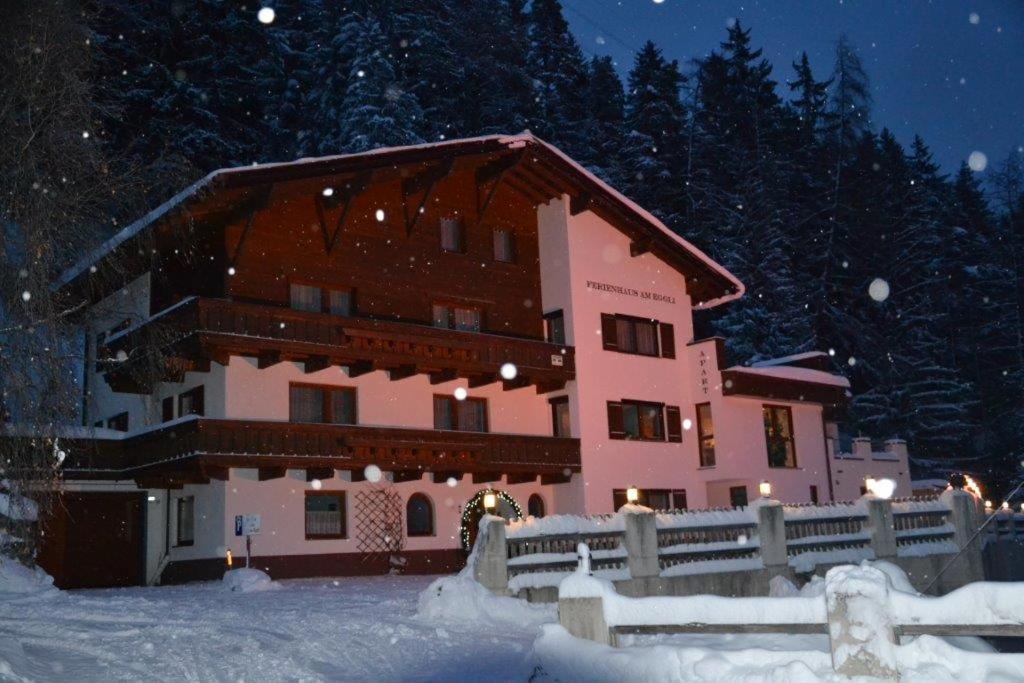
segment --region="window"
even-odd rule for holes
[[[670,358],[675,358],[674,325],[663,323],[656,320],[616,314],[601,314],[602,345],[604,349],[639,355]]]
[[[508,230],[495,230],[493,234],[494,258],[497,262],[515,263],[515,237],[513,232]]]
[[[528,515],[537,518],[543,518],[545,515],[545,506],[543,498],[538,494],[535,493],[530,496],[528,500]]]
[[[696,405],[697,421],[697,430],[699,446],[699,459],[700,467],[714,467],[716,463],[715,456],[715,444],[714,427],[710,403],[704,403]]]
[[[194,496],[188,496],[177,499],[176,520],[177,518],[176,546],[191,546],[194,542]]]
[[[462,253],[465,251],[465,243],[463,225],[461,220],[457,218],[448,217],[440,219],[439,224],[441,246],[442,250],[449,252]]]
[[[658,441],[665,441],[665,411],[671,415],[673,433],[671,441],[682,440],[678,424],[679,410],[676,406],[665,406],[660,403],[647,402],[624,399],[620,401],[609,401],[607,405],[609,428],[609,438]]]
[[[810,500],[812,504],[817,505],[819,502],[818,487],[815,485],[810,485],[809,489],[810,493]]]
[[[487,417],[487,406],[486,399],[478,398],[467,398],[461,401],[447,395],[434,395],[434,429],[443,430],[482,432],[488,432]]]
[[[334,387],[294,384],[289,386],[289,422],[301,423],[356,424],[356,389],[349,387]]]
[[[655,510],[687,509],[686,491],[681,489],[640,489],[638,503]],[[613,505],[615,510],[619,510],[627,502],[625,489],[614,489],[613,494]]]
[[[795,448],[793,434],[791,409],[786,406],[778,406],[764,405],[763,410],[763,415],[768,457],[768,463],[770,467],[777,467],[796,468]]]
[[[479,309],[438,304],[433,304],[433,326],[441,328],[454,329],[462,331],[481,332],[481,313]]]
[[[173,420],[175,416],[174,411],[174,397],[168,396],[163,399],[161,405],[162,421],[165,422]]]
[[[305,539],[316,539],[347,538],[346,527],[345,494],[341,492],[306,492],[305,499]]]
[[[178,395],[178,416],[183,417],[189,415],[204,415],[204,388],[202,385]]]
[[[744,507],[748,505],[748,499],[746,486],[737,486],[729,489],[730,501],[731,507]]]
[[[407,533],[408,537],[425,536],[434,536],[434,530],[433,507],[427,495],[416,493],[409,497],[406,507]]]
[[[290,283],[290,305],[292,309],[305,311],[329,313],[335,315],[349,316],[354,314],[354,292],[350,289],[344,289],[324,287],[295,283]]]
[[[319,287],[293,283],[290,286],[290,302],[291,308],[298,310],[314,312],[321,312],[321,291]]]
[[[571,426],[568,396],[563,396],[550,399],[550,403],[552,412],[553,430],[553,436],[558,437],[571,437]]]
[[[563,345],[566,344],[564,311],[560,309],[544,315],[545,323],[545,339],[550,343]]]
[[[127,432],[129,428],[129,416],[128,412],[122,412],[111,417],[106,420],[106,428],[109,429],[123,432]]]

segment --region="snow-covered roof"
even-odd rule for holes
[[[329,168],[333,163],[427,150],[442,152],[447,148],[456,149],[490,144],[515,149],[530,145],[537,146],[584,178],[610,200],[632,213],[659,236],[705,268],[723,283],[724,295],[696,304],[704,309],[742,297],[744,285],[732,274],[702,251],[670,229],[655,216],[609,185],[556,147],[527,132],[515,135],[493,135],[434,142],[408,146],[382,148],[360,153],[328,156],[215,170],[126,227],[89,252],[59,277],[53,285],[54,290],[66,286],[115,249],[170,213],[215,184],[229,179],[243,183],[247,175],[252,177],[252,182],[267,170],[297,168],[313,165],[325,167],[324,175],[334,172]]]
[[[754,367],[734,366],[726,369],[727,371],[793,381],[798,381],[844,388],[850,388],[850,383],[846,377],[819,370],[794,366],[782,365],[770,367]]]
[[[783,365],[791,365],[814,359],[828,358],[828,354],[820,351],[811,351],[809,352],[799,353],[777,358],[758,361],[751,364],[751,367],[773,367]]]

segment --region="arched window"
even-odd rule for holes
[[[426,495],[417,492],[408,499],[406,508],[407,528],[407,535],[410,537],[434,535],[434,520],[432,503]]]
[[[530,496],[528,500],[528,515],[537,518],[542,518],[545,514],[545,506],[543,498],[538,494],[535,493]]]

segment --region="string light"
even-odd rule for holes
[[[504,491],[498,491],[490,489],[483,489],[473,496],[466,505],[461,516],[460,535],[463,549],[470,550],[470,530],[474,522],[479,523],[479,516],[473,519],[475,511],[483,511],[483,497],[489,493],[495,495],[499,501],[504,501],[511,506],[517,518],[525,518],[522,510],[517,501]]]

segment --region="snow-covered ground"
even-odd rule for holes
[[[54,589],[26,591],[33,580],[21,575],[15,593],[0,593],[0,680],[71,681],[155,680],[160,681],[275,681],[290,680],[431,681],[526,681],[534,670],[529,655],[540,622],[555,621],[554,606],[534,607],[510,599],[496,618],[452,617],[473,614],[473,594],[451,591],[456,600],[424,600],[424,616],[417,616],[419,596],[437,577],[375,577],[286,581],[272,590],[234,591],[222,583],[206,583],[181,586],[61,592]],[[234,585],[259,585],[249,580]]]

